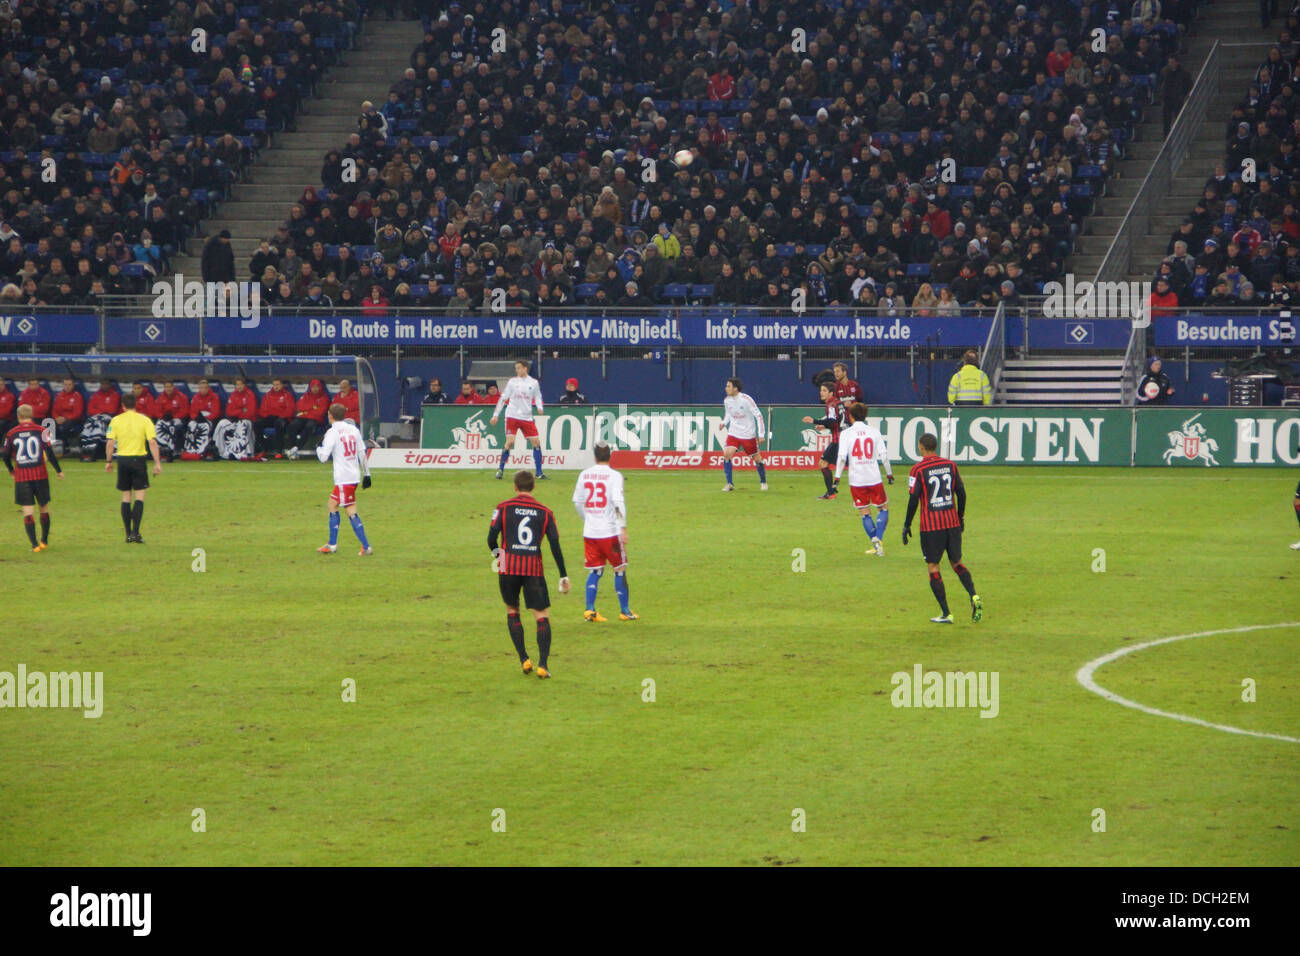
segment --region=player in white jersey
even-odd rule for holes
[[[759,444],[764,434],[764,425],[761,413],[751,397],[743,392],[741,379],[732,377],[725,383],[724,416],[720,429],[726,433],[724,449],[724,473],[726,482],[722,491],[733,491],[733,471],[732,460],[737,451],[743,451],[754,460],[760,483],[760,490],[767,490],[766,475]]]
[[[620,603],[620,621],[638,620],[638,616],[630,610],[626,574],[627,512],[624,495],[624,480],[622,474],[610,467],[612,447],[603,441],[596,444],[593,452],[596,464],[579,474],[572,499],[575,507],[584,524],[585,566],[587,570],[585,621],[605,623],[606,619],[595,611],[595,604],[600,579],[607,563],[614,571],[614,587]]]
[[[861,403],[853,403],[846,408],[852,424],[840,432],[834,480],[837,487],[843,467],[847,462],[852,498],[861,515],[862,524],[873,546],[867,553],[883,557],[882,541],[888,520],[888,502],[881,476],[882,465],[890,485],[894,480],[885,441],[879,430],[867,424],[868,407]],[[873,504],[877,510],[874,521],[870,512]]]
[[[529,376],[530,362],[521,358],[515,362],[516,376],[507,382],[496,404],[490,424],[495,425],[503,407],[506,411],[506,439],[495,478],[501,479],[514,445],[516,432],[522,432],[532,446],[536,479],[546,479],[550,476],[543,474],[542,463],[541,439],[533,419],[533,405],[540,414],[544,409],[540,386],[537,380]]]
[[[347,418],[348,410],[343,404],[335,403],[328,408],[331,425],[317,449],[317,456],[322,463],[332,459],[334,485],[329,501],[329,543],[319,548],[318,552],[323,554],[336,552],[340,525],[339,506],[346,509],[353,530],[361,544],[360,556],[367,556],[373,553],[367,539],[362,521],[358,514],[355,499],[357,484],[366,489],[372,485],[363,438],[357,427]]]

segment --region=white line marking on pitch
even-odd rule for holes
[[[1076,672],[1076,680],[1086,689],[1108,700],[1139,711],[1225,732],[1299,743],[1300,738],[1279,734],[1249,730],[1210,722],[1195,717],[1164,711],[1127,699],[1100,686],[1093,678],[1094,673],[1101,667],[1129,654],[1152,647],[1188,639],[1226,634],[1242,633],[1260,630],[1294,627],[1300,627],[1300,622],[1286,622],[1206,631],[1173,636],[1122,648],[1086,663]]]

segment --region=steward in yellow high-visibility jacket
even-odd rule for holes
[[[980,369],[976,352],[972,350],[965,353],[962,366],[951,378],[948,390],[948,400],[951,405],[990,405],[992,400],[992,387],[988,376]]]

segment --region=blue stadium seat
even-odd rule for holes
[[[906,268],[906,275],[909,277],[918,277],[925,278],[929,277],[931,271],[929,263],[909,263]]]
[[[575,295],[579,300],[594,298],[599,288],[599,284],[595,283],[583,283],[575,286]]]
[[[684,300],[688,294],[688,288],[686,284],[680,283],[670,283],[662,288],[661,293],[661,297],[669,301]]]

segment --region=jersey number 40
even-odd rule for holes
[[[855,439],[851,451],[852,457],[858,460],[869,460],[874,458],[874,441],[871,437]]]

